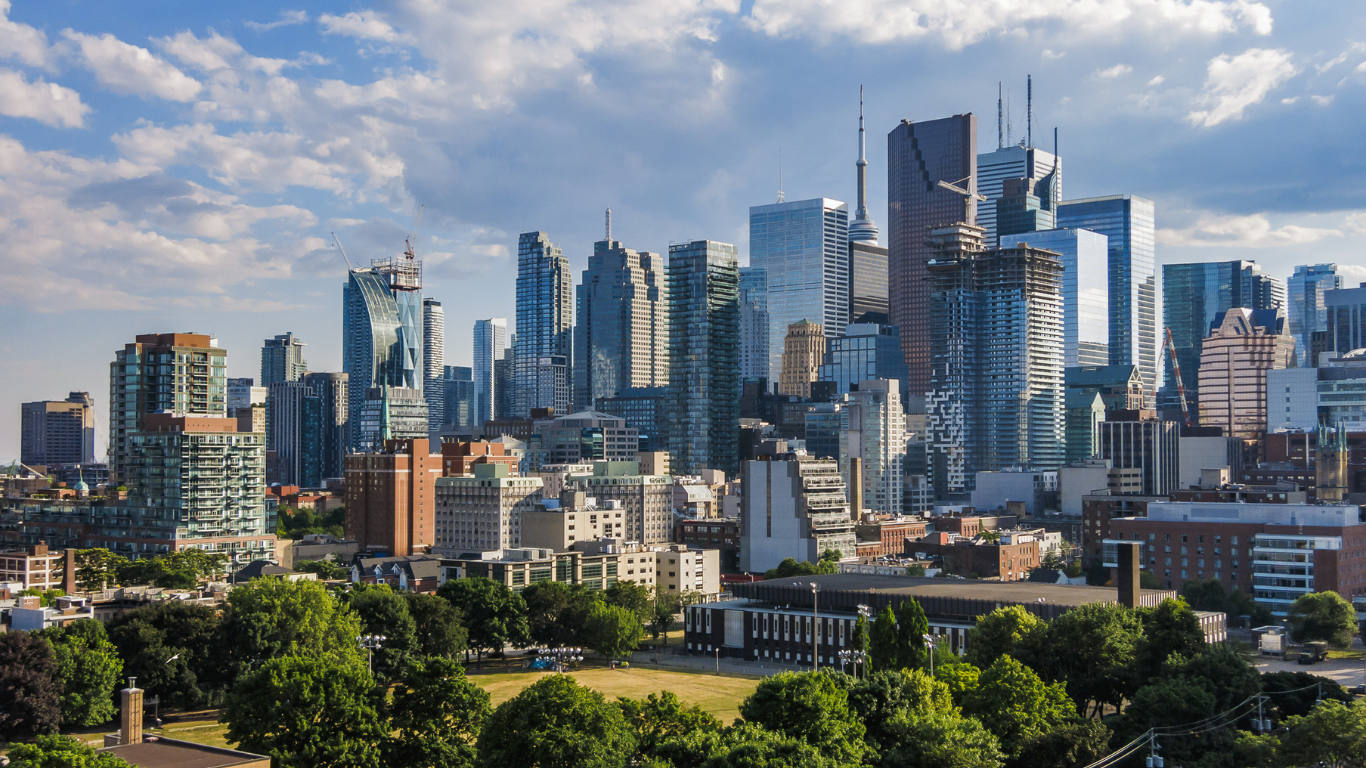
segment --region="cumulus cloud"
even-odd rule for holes
[[[108,33],[98,37],[67,29],[62,32],[63,37],[77,44],[82,64],[94,74],[100,83],[119,93],[155,96],[167,100],[185,102],[191,101],[200,92],[201,84],[171,64],[159,58],[146,49],[123,42]]]
[[[1134,67],[1121,63],[1105,69],[1099,69],[1095,71],[1093,76],[1099,79],[1113,79],[1132,72]]]
[[[0,58],[7,58],[16,60],[30,66],[41,67],[48,66],[51,62],[51,51],[48,45],[46,35],[41,31],[31,26],[15,22],[8,18],[11,7],[11,0],[0,0]]]
[[[306,23],[308,20],[307,12],[301,10],[287,11],[282,11],[278,20],[266,23],[251,21],[244,22],[247,27],[259,31],[268,31],[279,27],[295,25]]]
[[[1193,125],[1211,127],[1227,121],[1241,119],[1246,109],[1263,101],[1270,91],[1298,73],[1290,52],[1282,49],[1264,49],[1252,48],[1234,57],[1226,54],[1213,58],[1208,64],[1206,80],[1198,103],[1207,109],[1189,112],[1187,118]]]
[[[80,96],[77,92],[54,83],[49,83],[40,78],[30,84],[22,74],[8,69],[0,69],[0,114],[14,117],[31,118],[49,126],[60,127],[81,127],[84,123],[84,116],[90,108],[81,102]]]
[[[1316,242],[1327,237],[1342,237],[1343,231],[1336,229],[1307,227],[1291,224],[1274,228],[1266,214],[1247,215],[1203,215],[1194,226],[1182,229],[1160,229],[1157,234],[1159,242],[1170,245],[1187,246],[1224,246],[1256,248],[1297,245]]]
[[[323,14],[318,18],[324,34],[337,34],[365,40],[374,40],[391,43],[411,43],[412,38],[395,30],[392,26],[373,11],[349,12],[343,16]]]
[[[1162,75],[1157,75],[1148,81],[1147,86],[1154,87],[1160,85],[1165,81],[1165,77]]]

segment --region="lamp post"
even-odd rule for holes
[[[870,658],[869,635],[871,619],[871,607],[865,604],[859,604],[856,606],[858,614],[863,620],[863,626],[862,635],[859,639],[861,648],[865,653],[864,677],[866,680],[866,661]]]
[[[837,655],[841,661],[842,666],[850,664],[854,665],[855,678],[859,677],[860,665],[866,664],[867,654],[865,651],[857,649],[847,649],[839,651]]]
[[[819,587],[818,583],[812,582],[811,589],[813,596],[813,630],[812,634],[813,650],[813,671],[818,671],[819,665],[819,627],[817,606]]]
[[[360,646],[368,651],[368,666],[370,674],[373,676],[373,650],[382,647],[387,638],[382,635],[363,635],[358,637],[358,642]]]
[[[576,647],[543,647],[538,649],[537,661],[551,664],[558,675],[563,672],[568,663],[582,661],[582,648]]]
[[[930,674],[933,679],[934,676],[934,660],[935,642],[936,638],[931,634],[923,634],[922,637],[926,644],[928,652],[930,665]]]

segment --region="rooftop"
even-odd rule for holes
[[[809,605],[810,585],[815,582],[821,590],[820,604],[825,606],[830,599],[827,593],[844,592],[875,593],[896,596],[911,596],[922,602],[926,598],[979,600],[993,602],[999,607],[1014,604],[1028,604],[1042,602],[1071,608],[1090,603],[1118,602],[1118,589],[1103,587],[1045,584],[1026,582],[1002,582],[965,579],[927,578],[865,574],[829,574],[778,579],[737,586],[734,590],[737,596],[768,600],[766,593],[783,602]],[[1156,603],[1166,596],[1176,596],[1172,590],[1141,590],[1141,595]],[[806,603],[799,603],[798,598],[803,594],[807,596]]]
[[[114,755],[139,768],[223,768],[234,767],[267,768],[270,764],[269,757],[229,749],[214,747],[161,737],[148,737],[144,742],[108,747],[99,752]]]

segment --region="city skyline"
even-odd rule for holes
[[[1347,45],[1351,20],[1284,7],[1208,2],[1205,16],[1174,14],[1129,25],[1052,10],[1038,23],[1005,13],[989,30],[932,14],[915,30],[890,27],[863,41],[868,22],[856,16],[831,25],[805,11],[781,22],[764,2],[740,14],[708,10],[669,11],[645,25],[613,15],[615,33],[570,44],[568,34],[551,36],[563,59],[526,62],[531,76],[515,83],[494,68],[465,75],[434,37],[454,22],[386,4],[335,16],[309,8],[283,19],[275,6],[243,4],[224,19],[219,9],[180,9],[164,16],[81,5],[5,9],[18,34],[4,67],[16,75],[5,88],[67,94],[64,103],[38,101],[24,114],[8,101],[0,125],[16,169],[3,204],[21,225],[3,237],[11,289],[0,304],[0,323],[11,330],[0,388],[12,396],[0,408],[0,460],[18,456],[18,404],[91,390],[100,423],[108,418],[102,378],[111,350],[137,333],[200,331],[239,351],[291,329],[307,340],[311,369],[341,371],[337,284],[347,268],[326,234],[335,229],[356,262],[396,256],[422,202],[429,208],[415,243],[430,267],[426,294],[447,304],[448,362],[469,363],[468,329],[476,318],[511,315],[516,232],[536,229],[554,233],[576,273],[584,267],[605,206],[613,207],[621,240],[663,254],[669,242],[704,237],[740,244],[740,264],[748,262],[745,211],[774,198],[781,145],[786,197],[854,200],[853,147],[859,82],[866,84],[870,217],[886,230],[884,137],[901,118],[924,121],[971,110],[981,122],[976,152],[993,150],[997,81],[1009,90],[1015,140],[1024,136],[1024,74],[1034,74],[1034,143],[1050,148],[1055,124],[1068,171],[1067,198],[1131,193],[1157,202],[1158,263],[1251,259],[1282,279],[1298,264],[1338,262],[1348,287],[1366,276],[1355,260],[1363,203],[1348,169],[1324,179],[1305,170],[1351,146],[1333,125],[1362,105],[1362,53]],[[630,92],[655,87],[652,106],[695,114],[660,132],[656,124],[624,128],[606,100],[638,107]],[[677,72],[668,80],[613,57],[645,35],[662,35]],[[812,64],[775,77],[821,47],[850,64],[847,73],[795,87]],[[1289,150],[1252,170],[1242,162],[1255,135],[1282,135]],[[550,142],[536,115],[549,108],[574,127]],[[449,98],[485,105],[460,118],[431,112]],[[534,166],[549,174],[542,192],[508,184]],[[897,82],[898,66],[935,61],[915,85]],[[597,136],[561,165],[545,161],[566,152],[566,136]],[[1254,72],[1247,90],[1221,86],[1218,72]],[[255,376],[255,360],[240,354],[230,362],[230,376]],[[271,85],[298,90],[298,103],[272,102]],[[261,166],[232,166],[223,152],[242,149]],[[1307,28],[1345,30],[1308,43]],[[140,47],[152,58],[144,70],[131,66]],[[461,150],[443,147],[452,126]],[[59,359],[44,350],[59,344],[71,353]]]

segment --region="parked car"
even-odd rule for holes
[[[1320,641],[1312,641],[1314,642],[1305,643],[1301,650],[1298,660],[1298,664],[1307,665],[1325,660],[1328,656],[1328,647],[1327,643]]]

